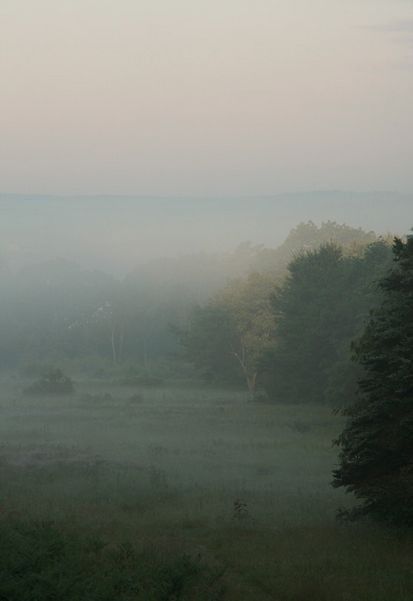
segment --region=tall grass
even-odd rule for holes
[[[249,403],[242,392],[193,388],[129,388],[86,380],[77,382],[77,395],[72,398],[45,397],[33,399],[22,396],[20,380],[4,380],[0,402],[0,556],[0,569],[6,580],[0,578],[0,595],[9,601],[20,599],[153,599],[319,601],[411,601],[413,597],[413,553],[411,537],[366,524],[344,528],[334,521],[337,508],[352,501],[328,485],[336,458],[331,442],[343,424],[324,406],[282,406]],[[28,548],[38,545],[38,554],[29,559]]]

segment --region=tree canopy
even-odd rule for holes
[[[374,283],[389,263],[391,253],[387,244],[381,240],[366,247],[362,253],[357,255],[345,255],[342,248],[333,243],[324,244],[320,248],[301,253],[289,264],[287,277],[274,293],[272,303],[276,324],[274,346],[264,359],[268,376],[268,388],[272,399],[289,402],[324,402],[341,403],[354,387],[357,373],[350,360],[350,350],[351,340],[360,333],[370,308],[377,303],[380,295]]]
[[[254,272],[246,278],[232,281],[223,290],[212,297],[206,306],[195,308],[187,329],[182,336],[182,341],[186,349],[187,355],[204,375],[211,379],[216,378],[222,381],[237,381],[244,380],[250,393],[254,395],[260,371],[261,356],[265,349],[272,344],[275,324],[270,302],[270,298],[274,283],[270,277]]]
[[[394,265],[390,273],[382,279],[380,286],[384,296],[381,306],[373,311],[363,334],[355,345],[356,359],[365,371],[359,383],[359,399],[344,412],[348,417],[348,422],[337,442],[341,449],[340,464],[334,473],[334,487],[344,487],[362,502],[356,508],[341,515],[351,518],[368,515],[402,525],[413,525],[413,238],[409,237],[406,243],[396,238],[393,247]]]

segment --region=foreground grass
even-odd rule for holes
[[[58,526],[54,523],[3,519],[0,523],[0,598],[10,601],[34,600],[45,601],[53,600],[66,601],[82,600],[93,601],[131,600],[138,601],[164,601],[174,599],[210,599],[209,592],[214,581],[214,576],[211,571],[186,555],[176,555],[162,556],[158,550],[150,548],[142,549],[130,542],[122,544],[109,544],[101,538]]]
[[[235,572],[241,575],[244,581],[261,593],[263,599],[276,599],[282,601],[407,601],[413,599],[413,584],[412,579],[413,559],[411,542],[373,529],[350,528],[347,532],[339,528],[295,528],[273,532],[237,533],[227,529],[214,543],[217,555],[224,558]],[[227,598],[238,598],[231,595]]]
[[[413,557],[411,540],[379,529],[355,527],[350,528],[316,527],[309,528],[265,529],[229,524],[215,530],[203,526],[148,530],[147,524],[142,524],[138,515],[128,516],[129,534],[122,533],[124,515],[109,522],[105,516],[92,519],[92,526],[85,512],[84,522],[67,520],[52,522],[11,518],[0,521],[0,598],[10,601],[30,600],[89,601],[142,601],[186,600],[203,601],[270,601],[410,601],[413,597]]]
[[[131,403],[132,390],[114,388],[103,398],[97,385],[86,381],[82,386],[89,396],[80,394],[69,400],[48,398],[34,401],[19,396],[18,387],[5,388],[0,403],[2,448],[0,454],[0,599],[9,601],[55,599],[66,601],[136,600],[285,601],[413,601],[413,549],[411,536],[370,525],[341,526],[335,522],[335,510],[347,500],[328,485],[335,457],[331,442],[342,424],[326,407],[289,407],[251,404],[240,394],[223,391],[146,389]]]

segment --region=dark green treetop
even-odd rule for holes
[[[377,289],[376,282],[391,263],[391,251],[386,241],[378,240],[354,256],[345,255],[342,248],[333,243],[324,244],[320,248],[298,254],[289,265],[287,278],[275,292],[272,303],[276,322],[274,349],[263,358],[269,374],[267,387],[271,398],[284,402],[324,402],[339,405],[346,404],[355,391],[357,379],[357,367],[351,361],[351,341],[362,332],[371,307],[377,305],[381,295]]]
[[[364,369],[364,374],[359,383],[359,398],[345,413],[348,417],[348,422],[337,442],[341,449],[339,466],[334,472],[333,485],[354,493],[361,504],[351,511],[341,512],[342,517],[352,518],[367,515],[398,525],[413,525],[413,237],[409,237],[406,242],[396,238],[393,245],[394,265],[390,272],[381,282],[384,298],[380,307],[372,312],[364,334],[354,346],[356,359]]]

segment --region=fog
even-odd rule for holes
[[[108,600],[121,591],[120,599],[191,600],[269,599],[264,590],[275,591],[281,600],[316,599],[330,587],[319,575],[321,567],[336,584],[341,597],[367,586],[366,600],[376,600],[379,588],[392,598],[395,590],[391,574],[397,574],[397,590],[413,591],[411,575],[403,572],[407,542],[381,525],[341,526],[336,517],[359,510],[356,501],[330,485],[339,481],[337,448],[331,445],[347,423],[343,413],[357,401],[361,365],[354,361],[353,343],[362,336],[372,310],[380,310],[384,292],[377,286],[393,267],[392,236],[407,231],[411,198],[405,195],[326,192],[251,199],[95,198],[2,196],[1,201],[0,398],[1,474],[0,566],[9,577],[0,583],[7,599],[37,598],[86,599],[84,586],[101,593],[96,599]],[[399,524],[400,516],[397,502],[394,510],[385,505],[384,515]],[[400,303],[403,333],[412,313]],[[385,572],[385,581],[376,582],[378,568]],[[405,236],[396,244],[409,249]]]
[[[409,0],[208,0],[0,0],[0,57],[2,80],[0,123],[0,601],[411,601],[413,597],[413,211],[412,64],[413,3]]]
[[[281,194],[267,197],[211,198],[67,197],[0,195],[0,253],[11,269],[28,264],[62,257],[88,268],[98,268],[117,275],[124,275],[135,267],[154,259],[204,252],[208,253],[231,252],[241,243],[261,244],[271,248],[279,246],[292,228],[301,222],[312,220],[318,223],[330,220],[374,231],[383,235],[390,233],[407,234],[413,199],[411,195],[391,192],[374,192],[368,193],[325,191],[317,192]]]

